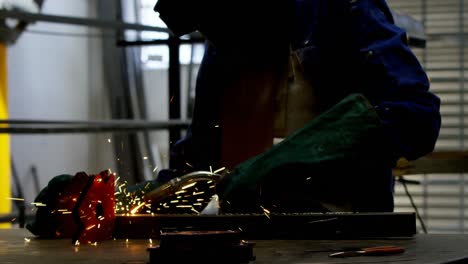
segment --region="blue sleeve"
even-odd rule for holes
[[[440,108],[440,99],[429,91],[430,83],[421,65],[408,46],[406,33],[400,28],[394,25],[391,13],[385,0],[350,0],[350,31],[356,38],[355,46],[359,53],[359,57],[362,64],[363,84],[369,92],[369,96],[379,115],[385,127],[385,131],[390,138],[392,149],[396,158],[403,157],[412,160],[429,153],[433,150],[438,136],[441,124]]]

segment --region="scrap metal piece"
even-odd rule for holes
[[[240,232],[236,231],[186,231],[184,232],[166,232],[161,234],[161,240],[160,245],[153,247],[147,249],[150,255],[150,264],[157,263],[181,263],[187,261],[198,263],[247,263],[256,259],[253,252],[254,243],[247,242],[240,239]]]

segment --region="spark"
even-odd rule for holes
[[[191,187],[195,186],[197,183],[198,182],[193,182],[195,183],[188,184],[182,187],[183,191],[184,190]]]
[[[178,200],[173,200],[169,203],[178,203],[180,201]]]
[[[32,205],[34,205],[38,207],[44,206],[43,207],[47,206],[47,205],[40,202],[34,202],[32,203],[30,204]]]
[[[17,219],[15,218],[14,218],[10,221],[13,222]]]
[[[170,103],[172,103],[174,99],[174,96],[171,96],[170,101]]]
[[[199,195],[204,193],[206,192],[203,191],[199,192],[193,192],[194,197],[195,195]]]
[[[111,143],[112,142],[110,138],[108,138],[108,142]]]
[[[131,214],[135,214],[138,210],[139,209],[147,203],[144,202],[140,204],[136,207],[134,208],[130,211]]]
[[[98,224],[98,229],[100,229],[100,224]]]
[[[158,170],[158,166],[156,166],[153,170],[153,172],[156,172]]]
[[[150,245],[151,244],[153,243],[151,237],[149,240]]]
[[[129,241],[128,237],[126,240],[126,243],[130,242]]]
[[[240,227],[237,228],[242,232],[243,232],[242,228]]]
[[[180,208],[194,208],[190,205],[178,205],[175,207]]]
[[[216,125],[213,127],[218,128],[220,127],[220,125]]]
[[[192,207],[191,210],[192,211],[198,214],[199,214],[201,213]]]
[[[311,179],[313,177],[309,177],[306,179],[307,181]]]
[[[177,195],[183,193],[187,192],[184,190],[182,190],[174,193]]]
[[[94,228],[96,225],[93,225],[86,227],[87,232],[88,231]]]
[[[262,206],[260,206],[263,210],[266,217],[270,219],[271,219],[270,216],[271,212],[267,209]]]
[[[28,244],[31,240],[28,238],[24,238],[25,242],[28,242]]]
[[[202,203],[195,203],[192,205],[198,206],[202,206]]]
[[[215,188],[217,186],[213,185],[208,188]]]
[[[210,172],[213,173],[212,166],[210,164],[209,169],[210,167]]]
[[[13,198],[5,198],[8,200],[23,201],[24,201],[24,198],[17,198],[11,197]]]
[[[75,242],[75,246],[79,246],[80,244],[79,240],[76,240]]]
[[[58,212],[66,212],[69,210],[67,209],[58,209]]]
[[[186,165],[192,168],[194,168],[190,163],[186,162]]]
[[[149,158],[146,156],[142,158],[145,160],[147,160]]]
[[[225,170],[227,168],[223,167],[213,172],[216,174],[220,172]],[[210,183],[209,181],[208,183]]]
[[[95,243],[91,243],[91,245],[96,246],[97,246],[97,242],[93,242]]]
[[[68,211],[64,212],[61,213],[63,214],[72,214],[72,212]]]

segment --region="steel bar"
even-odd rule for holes
[[[145,25],[107,20],[84,18],[43,14],[28,13],[26,12],[12,11],[0,10],[0,18],[7,18],[18,19],[22,21],[31,22],[41,22],[56,23],[100,28],[111,29],[126,30],[149,31],[171,33],[167,28],[157,27]]]
[[[17,124],[8,126],[0,127],[0,133],[19,134],[46,134],[69,133],[90,133],[113,132],[123,132],[127,133],[152,130],[171,129],[184,129],[189,126],[190,122],[188,121],[170,120],[172,121],[146,122],[128,122],[123,121],[101,122],[77,122],[49,123],[29,123],[31,124],[23,123],[20,125]]]

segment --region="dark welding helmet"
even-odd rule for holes
[[[203,1],[185,0],[158,0],[154,8],[154,11],[159,13],[161,19],[165,22],[167,26],[175,35],[180,36],[193,32],[198,30],[200,25],[200,13],[203,7],[200,2]]]
[[[201,33],[217,48],[221,47],[225,48],[245,51],[246,50],[253,50],[266,49],[280,45],[287,41],[288,29],[288,25],[291,13],[289,0],[274,1],[266,0],[258,0],[254,1],[246,0],[232,1],[196,0],[158,0],[154,9],[159,14],[161,18],[175,35],[180,36],[196,31]]]

